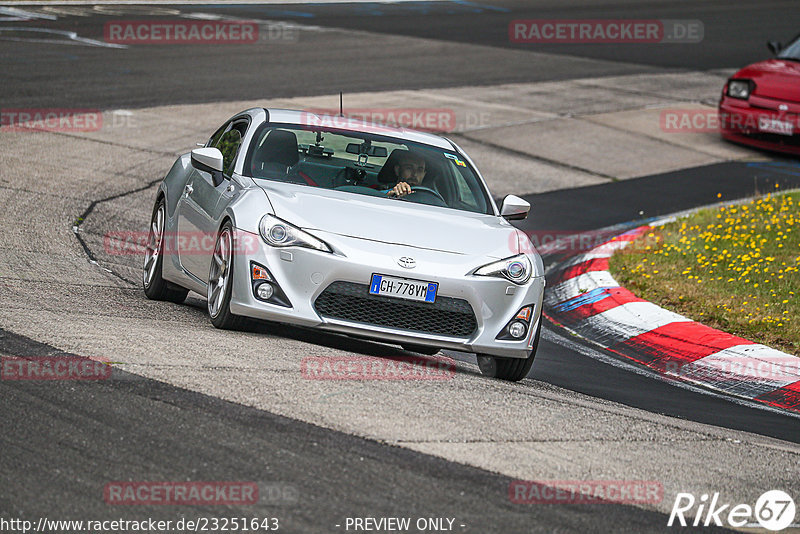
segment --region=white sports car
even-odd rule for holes
[[[530,204],[515,196],[507,196],[499,210],[470,158],[452,141],[435,135],[307,112],[256,108],[235,115],[213,134],[205,146],[179,157],[159,187],[153,211],[143,272],[143,287],[148,298],[182,302],[190,289],[207,296],[210,319],[217,328],[234,328],[248,317],[327,330],[401,345],[408,350],[432,354],[443,348],[476,353],[481,371],[488,376],[517,381],[528,375],[538,343],[544,283],[543,263],[525,234],[506,220],[526,218]]]

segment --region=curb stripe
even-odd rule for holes
[[[748,345],[732,347],[693,362],[680,369],[679,376],[687,376],[693,381],[712,384],[716,387],[740,396],[752,399],[793,383],[799,379],[797,373],[788,373],[782,362],[787,357],[800,360],[761,345],[752,344]],[[764,349],[777,353],[772,361],[747,356],[749,349],[760,350]]]
[[[563,266],[570,266],[575,265],[594,259],[610,258],[616,250],[619,250],[626,247],[631,242],[627,241],[619,241],[615,242],[608,242],[589,252],[577,256],[573,259],[566,262]]]
[[[606,293],[607,297],[603,299],[599,299],[594,302],[588,302],[571,310],[562,312],[555,307],[553,309],[553,313],[558,313],[562,322],[572,325],[580,322],[587,318],[630,302],[648,302],[637,297],[631,292],[625,288],[619,287],[613,288],[605,288],[600,290]]]
[[[610,295],[610,288],[597,288],[593,290],[572,298],[559,304],[554,307],[554,311],[559,312],[571,311],[578,307],[588,304],[592,304],[609,297]]]
[[[629,231],[563,263],[553,278],[554,286],[545,296],[545,305],[549,310],[548,318],[573,329],[622,357],[638,362],[669,378],[697,384],[776,407],[800,412],[800,358],[707,326],[643,300],[618,284],[608,270],[610,256],[650,230],[652,226],[643,226]]]
[[[734,346],[753,343],[747,340],[717,330],[694,321],[670,323],[639,335],[626,341],[625,345],[630,349],[643,356],[642,363],[655,367],[662,372],[669,371],[671,362],[677,368],[678,364],[682,365],[711,355]]]
[[[565,280],[557,284],[551,291],[551,302],[556,301],[553,303],[562,302],[580,296],[590,291],[601,288],[611,288],[620,286],[608,271],[595,271],[584,273],[571,279]]]
[[[688,321],[690,320],[673,312],[668,311],[650,302],[644,301],[626,303],[585,319],[582,324],[600,336],[604,343],[616,344],[673,322]]]
[[[587,252],[579,255],[564,263],[563,267],[575,265],[590,260],[595,259],[610,258],[616,251],[626,247],[641,235],[650,230],[651,226],[643,226],[627,232],[626,232],[607,241]]]
[[[759,396],[755,400],[766,403],[771,406],[788,409],[800,412],[800,381],[798,381],[770,392]]]
[[[576,277],[583,273],[595,271],[609,271],[609,258],[593,258],[585,261],[568,268],[563,272],[560,278],[562,281]]]

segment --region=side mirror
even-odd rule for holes
[[[526,218],[530,210],[530,204],[521,198],[514,195],[508,195],[503,200],[501,208],[501,216],[508,220],[521,220]]]
[[[191,151],[191,162],[193,167],[197,170],[210,173],[215,187],[222,183],[223,179],[222,171],[223,167],[223,156],[219,149],[210,147],[206,148],[198,148]]]
[[[776,55],[781,51],[782,47],[781,43],[776,41],[768,41],[767,44],[767,48],[775,55]]]

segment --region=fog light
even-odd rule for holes
[[[274,289],[272,285],[268,283],[262,283],[257,286],[256,291],[259,298],[263,300],[268,300],[272,297],[274,293]]]
[[[526,326],[523,322],[519,321],[514,321],[509,325],[508,330],[509,334],[513,337],[519,339],[525,336],[526,330]]]

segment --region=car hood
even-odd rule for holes
[[[517,230],[507,222],[499,217],[423,205],[414,203],[283,183],[273,184],[258,180],[258,184],[266,193],[276,216],[306,230],[320,230],[334,234],[373,241],[472,256],[481,256],[500,259],[515,255],[518,250]]]
[[[753,80],[756,84],[755,95],[774,99],[800,102],[800,62],[784,60],[776,58],[760,62],[747,66],[736,73],[735,78],[745,78]]]

